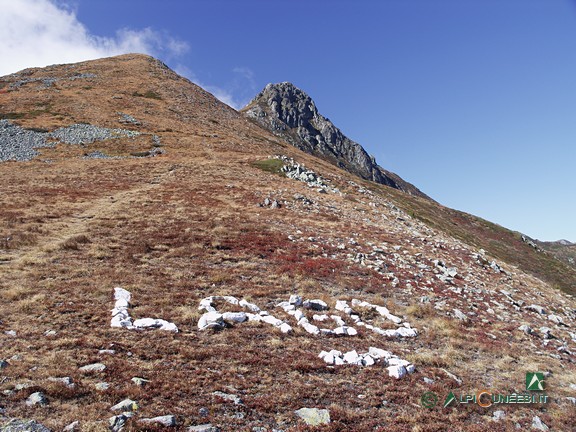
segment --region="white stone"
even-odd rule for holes
[[[369,355],[364,355],[362,359],[363,365],[367,366],[371,366],[375,364],[375,361],[373,357]]]
[[[302,320],[299,324],[300,326],[304,328],[305,331],[311,334],[316,335],[320,333],[320,331],[318,327],[308,322],[303,322]]]
[[[101,372],[105,370],[106,368],[105,364],[100,363],[93,363],[95,364],[91,364],[80,367],[79,370],[82,372]]]
[[[379,348],[371,347],[370,346],[368,353],[371,356],[376,359],[387,359],[392,357],[392,354],[388,351]]]
[[[307,300],[303,302],[303,307],[314,310],[319,311],[326,310],[328,309],[328,305],[323,301],[319,299],[314,299],[312,300]]]
[[[246,313],[242,312],[226,312],[222,314],[222,318],[225,322],[234,323],[240,323],[244,322],[248,320]]]
[[[270,315],[266,315],[268,316],[263,316],[261,320],[266,323],[274,326],[279,327],[283,324],[283,321]]]
[[[563,318],[557,315],[551,314],[549,316],[548,314],[548,319],[556,324],[563,324]]]
[[[532,305],[526,306],[525,309],[541,314],[545,314],[545,309],[541,306],[533,304]]]
[[[293,328],[288,324],[286,323],[282,323],[279,327],[282,333],[288,334],[293,332]]]
[[[289,299],[289,303],[295,306],[301,306],[303,302],[302,297],[298,295],[291,295]]]
[[[453,310],[455,318],[460,319],[458,320],[466,321],[468,320],[468,316],[464,313],[458,309],[454,308]]]
[[[394,378],[399,379],[403,378],[405,376],[407,372],[405,367],[400,365],[395,365],[397,366],[391,366],[387,367],[389,375],[389,376]]]
[[[408,361],[397,357],[393,357],[388,359],[388,365],[391,366],[403,366],[405,367],[409,365],[411,363]]]
[[[314,314],[312,318],[316,321],[322,322],[328,319],[329,318],[328,315],[324,314],[320,315],[318,314]]]
[[[358,360],[361,359],[357,352],[354,350],[352,351],[350,351],[344,354],[343,359],[346,363],[357,363]]]
[[[115,289],[114,287],[114,299],[117,300],[124,300],[128,303],[130,302],[131,298],[131,293],[128,291],[120,287],[116,287]]]
[[[347,302],[343,300],[340,300],[336,301],[335,309],[340,311],[344,311],[348,306]]]
[[[532,334],[533,332],[532,328],[527,325],[524,324],[519,327],[518,330],[522,331],[527,334]]]
[[[410,374],[414,373],[416,369],[414,365],[412,364],[410,364],[406,366],[406,370],[408,374]]]
[[[224,323],[222,318],[222,314],[215,312],[207,312],[201,316],[198,322],[198,329],[202,330],[210,328],[220,328],[224,327]]]
[[[239,304],[240,306],[249,310],[254,313],[256,313],[260,312],[260,308],[258,306],[243,299],[239,302]]]
[[[534,415],[532,423],[532,428],[535,429],[542,431],[548,431],[549,429],[549,427],[543,423],[539,417]]]
[[[132,322],[131,318],[127,317],[124,315],[115,315],[111,320],[111,327],[126,328],[132,328]]]
[[[163,416],[160,416],[152,418],[143,418],[139,420],[140,422],[148,424],[159,424],[166,427],[171,427],[176,426],[176,420],[175,416],[171,415],[167,415]]]
[[[43,405],[47,405],[48,403],[46,398],[44,394],[40,392],[36,392],[34,393],[33,393],[27,398],[26,403],[27,406]]]
[[[417,332],[416,330],[411,328],[401,327],[396,330],[397,334],[401,337],[415,337],[417,336]]]
[[[204,309],[208,312],[215,312],[216,310],[212,305],[212,297],[207,297],[209,298],[202,299],[199,304],[200,304],[199,308],[200,310]]]
[[[346,331],[348,336],[356,336],[358,333],[356,329],[352,327],[346,327]]]
[[[336,315],[331,315],[331,317],[336,323],[339,327],[345,326],[345,321],[340,317]]]
[[[66,426],[65,428],[64,426],[63,432],[72,432],[77,430],[80,424],[80,422],[78,421],[74,421]]]

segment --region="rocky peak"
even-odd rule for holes
[[[330,120],[319,113],[314,102],[309,95],[289,82],[284,82],[275,84],[268,84],[242,111],[249,117],[254,119],[262,126],[285,139],[293,145],[304,151],[326,159],[336,165],[365,179],[396,188],[414,195],[426,197],[422,192],[393,173],[386,171],[376,163],[375,159],[366,152],[362,146],[346,137]]]

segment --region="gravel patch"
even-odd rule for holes
[[[65,128],[61,128],[51,132],[48,136],[66,144],[76,144],[74,145],[89,144],[98,141],[126,137],[132,138],[141,134],[138,132],[121,129],[111,129],[85,124],[76,124]]]
[[[31,131],[12,124],[9,120],[0,120],[0,162],[11,160],[22,161],[29,161],[40,154],[35,149],[41,148],[54,147],[55,143],[46,142],[46,133]]]
[[[127,137],[132,138],[141,134],[138,132],[121,129],[111,129],[85,124],[76,124],[65,128],[61,128],[49,133],[29,130],[13,124],[8,120],[0,120],[0,162],[12,160],[17,161],[29,161],[40,154],[35,149],[55,147],[56,143],[54,140],[67,144],[78,145],[88,144],[98,141]],[[90,158],[100,158],[107,157],[102,152],[92,152]]]

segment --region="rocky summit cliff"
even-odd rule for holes
[[[231,108],[152,57],[132,54],[86,62],[25,70],[0,78],[0,415],[0,432],[29,431],[342,431],[419,431],[426,432],[461,431],[573,430],[576,382],[576,270],[508,229],[416,196],[361,178],[299,148]],[[493,393],[498,405],[484,393],[481,406],[469,399],[485,388]],[[535,388],[527,389],[526,373],[537,378]]]
[[[384,169],[376,163],[375,157],[369,155],[362,146],[347,137],[328,119],[319,113],[314,102],[309,95],[289,82],[274,84],[269,84],[245,107],[241,111],[275,134],[282,137],[295,146],[304,151],[326,159],[332,163],[364,179],[389,186],[417,196],[429,198],[413,185],[405,181],[397,175]]]

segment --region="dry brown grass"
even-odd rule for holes
[[[32,382],[35,387],[9,395],[3,402],[9,416],[33,417],[57,431],[79,418],[82,430],[104,430],[112,405],[129,396],[141,404],[140,416],[177,415],[180,429],[210,421],[226,431],[250,430],[254,427],[306,430],[292,412],[304,406],[329,408],[334,422],[321,430],[444,431],[448,423],[455,431],[513,430],[516,423],[529,428],[532,415],[540,415],[550,427],[565,431],[572,423],[564,405],[550,404],[545,415],[536,406],[517,411],[502,423],[490,423],[491,412],[475,410],[427,410],[419,406],[420,394],[431,389],[443,396],[446,389],[459,387],[440,369],[444,368],[462,378],[467,390],[490,382],[498,389],[521,386],[524,372],[534,368],[551,370],[550,391],[567,396],[566,382],[576,382],[574,364],[551,358],[553,347],[528,349],[516,323],[483,321],[485,305],[479,302],[478,313],[467,325],[418,300],[421,295],[455,304],[463,299],[433,278],[426,291],[406,288],[410,273],[386,255],[387,268],[401,279],[398,288],[373,270],[349,262],[346,253],[371,252],[367,243],[397,245],[422,252],[428,259],[441,258],[463,267],[470,259],[462,251],[432,247],[443,236],[435,234],[429,243],[417,243],[392,216],[384,220],[347,181],[352,178],[329,164],[299,153],[223,106],[216,114],[204,108],[217,102],[177,78],[155,88],[150,87],[163,70],[152,67],[149,60],[130,62],[126,56],[110,63],[96,62],[76,67],[78,72],[98,72],[89,96],[66,81],[58,93],[27,91],[0,93],[0,101],[9,113],[33,108],[43,95],[52,99],[52,110],[59,115],[18,119],[22,126],[52,128],[80,120],[117,128],[116,111],[129,112],[143,122],[142,132],[159,134],[168,154],[153,159],[84,160],[73,157],[85,150],[60,146],[48,154],[54,163],[33,162],[0,164],[0,181],[7,192],[0,197],[0,237],[9,234],[19,239],[16,247],[0,243],[0,347],[10,366],[3,370],[0,391],[13,389],[18,383]],[[300,328],[287,337],[263,323],[244,323],[222,331],[199,332],[196,328],[200,298],[225,294],[245,298],[283,318],[291,319],[274,306],[292,294],[321,299],[333,306],[336,299],[359,298],[388,307],[392,313],[406,318],[421,334],[413,340],[384,340],[374,333],[361,331],[359,338],[311,338]],[[329,368],[316,356],[325,349],[366,351],[371,345],[387,349],[416,363],[417,372],[400,381],[391,380],[382,366]],[[319,194],[302,184],[255,168],[251,163],[278,152],[287,153],[331,179],[348,195]],[[151,316],[175,321],[181,331],[177,334],[126,331],[109,327],[113,287],[122,286],[133,293],[132,317]],[[520,274],[511,282],[478,270],[471,285],[485,286],[496,292],[512,283],[525,297],[543,291],[543,301],[559,305],[559,299],[550,287]],[[271,210],[256,206],[268,194],[290,201],[296,192],[312,197],[319,210],[294,207]],[[23,401],[34,389],[44,391],[50,400],[49,408],[26,408]],[[78,367],[98,360],[108,365],[104,372],[90,375],[79,373]],[[211,394],[216,390],[239,395],[245,403],[238,407]],[[71,376],[77,385],[73,391],[47,380],[51,376]],[[147,79],[146,85],[117,70],[126,63]],[[139,375],[151,380],[144,388],[135,387],[129,379]],[[150,89],[161,95],[162,100],[131,96]],[[379,326],[391,325],[368,311],[358,311]],[[317,242],[288,240],[300,229],[302,238],[317,237]],[[104,380],[111,384],[109,391],[98,392],[93,385]],[[143,426],[134,421],[125,430],[143,430]],[[359,245],[357,250],[346,242],[353,234]],[[435,385],[424,384],[423,377],[434,378]],[[497,341],[485,336],[486,331],[496,333]],[[114,355],[98,353],[103,349],[114,349]],[[208,417],[200,416],[200,408],[208,409]],[[16,338],[5,334],[9,329],[17,332]],[[338,243],[347,243],[345,250],[335,248]],[[174,98],[177,108],[167,103]]]

